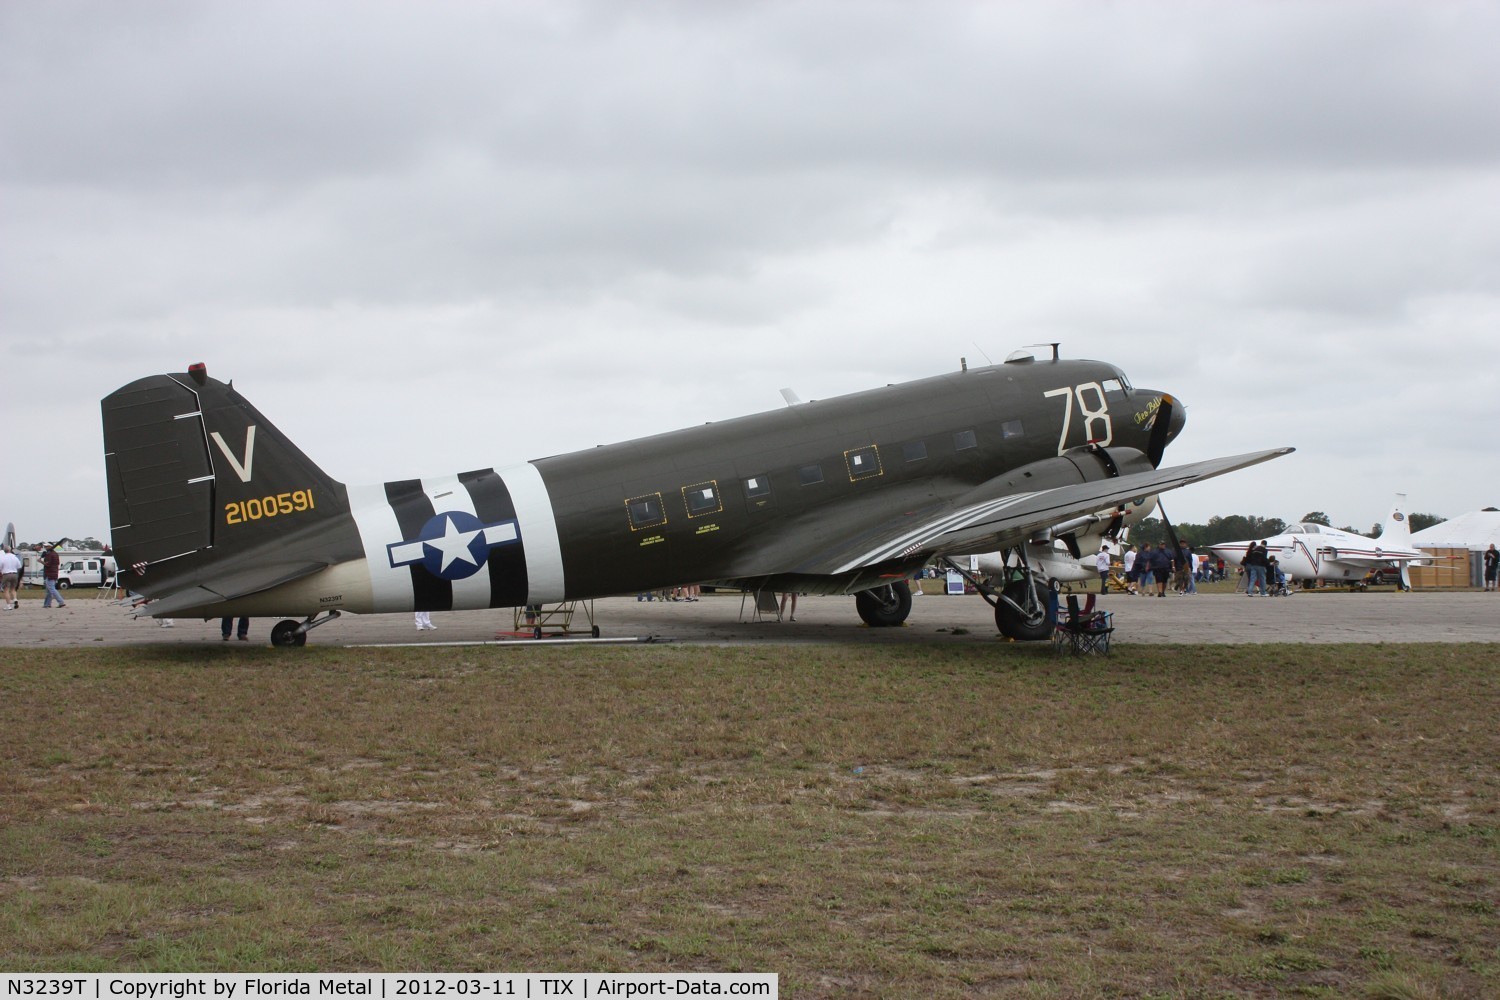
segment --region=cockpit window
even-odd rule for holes
[[[1124,385],[1121,379],[1115,378],[1103,380],[1102,386],[1106,394],[1115,395],[1121,395],[1124,391]]]

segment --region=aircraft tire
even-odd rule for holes
[[[280,622],[272,628],[270,638],[273,646],[285,648],[300,647],[306,645],[306,633],[298,631],[300,625],[297,621],[288,619]]]
[[[1018,611],[1002,600],[996,604],[995,612],[996,626],[1002,634],[1016,641],[1038,641],[1050,638],[1051,634],[1045,612],[1033,619]],[[1026,596],[1027,580],[1021,579],[1012,582],[1004,588],[1003,595],[1019,604],[1023,604]]]
[[[860,592],[855,595],[856,609],[861,619],[870,627],[899,627],[911,613],[912,599],[909,585],[904,579],[887,586]]]

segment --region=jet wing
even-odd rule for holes
[[[199,608],[256,593],[311,574],[325,568],[328,562],[297,562],[247,567],[238,571],[216,572],[212,580],[173,591],[170,595],[136,606],[137,613],[160,617],[193,608]]]
[[[1208,460],[1179,467],[1153,470],[1033,492],[1009,492],[1003,476],[975,488],[936,510],[925,510],[920,518],[904,517],[887,524],[884,530],[866,530],[852,546],[847,539],[827,548],[797,568],[799,572],[838,575],[891,562],[1000,549],[1014,545],[1047,528],[1124,503],[1258,464],[1293,452],[1294,448],[1282,448]]]
[[[1335,560],[1342,563],[1368,564],[1371,568],[1388,565],[1394,562],[1425,562],[1431,556],[1413,552],[1359,553],[1352,553],[1341,547]]]

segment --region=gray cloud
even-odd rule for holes
[[[364,480],[482,466],[772,407],[783,384],[815,397],[936,373],[1028,342],[1062,340],[1065,354],[1106,358],[1189,401],[1190,421],[1174,460],[1296,443],[1295,460],[1183,493],[1174,517],[1241,511],[1293,517],[1315,507],[1357,525],[1380,519],[1395,488],[1441,514],[1500,501],[1493,484],[1467,473],[1476,437],[1496,423],[1500,296],[1500,73],[1490,51],[1500,19],[1495,3],[1190,4],[599,3],[61,3],[0,5],[0,358],[13,389],[6,411],[47,415],[48,432],[16,443],[10,461],[56,489],[12,495],[0,516],[49,535],[104,531],[96,399],[132,378],[206,359],[339,476]]]

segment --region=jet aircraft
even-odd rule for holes
[[[209,377],[204,364],[131,382],[101,401],[112,538],[124,585],[144,599],[135,612],[157,617],[286,616],[271,632],[274,645],[303,645],[308,631],[344,614],[507,608],[617,595],[694,582],[761,590],[854,595],[858,615],[871,626],[899,626],[912,608],[907,577],[944,555],[997,550],[1013,554],[1021,567],[989,599],[1000,631],[1019,640],[1047,638],[1045,578],[1026,564],[1029,540],[1069,539],[1160,492],[1269,460],[1293,450],[1285,447],[1159,469],[1165,447],[1184,427],[1183,409],[1170,394],[1133,387],[1120,368],[1103,362],[1061,359],[1054,344],[1051,359],[1022,351],[1000,363],[499,468],[368,485],[345,485],[326,474],[230,385]]]
[[[1323,580],[1354,584],[1362,583],[1369,571],[1398,565],[1402,589],[1410,589],[1409,564],[1431,556],[1411,547],[1409,522],[1405,512],[1406,494],[1396,494],[1393,506],[1378,539],[1314,523],[1291,524],[1284,533],[1265,540],[1270,555],[1275,557],[1283,573],[1292,580]],[[1239,565],[1254,539],[1209,546],[1210,550],[1228,564]]]

